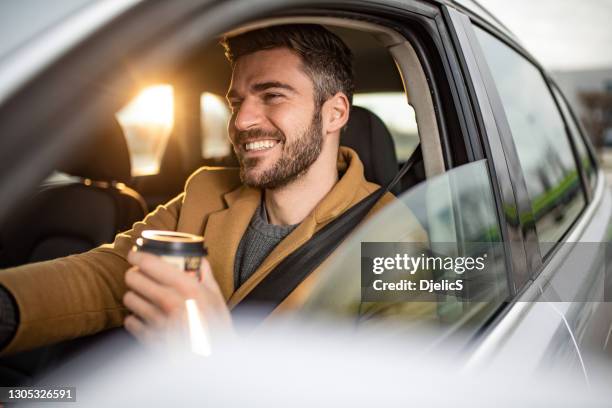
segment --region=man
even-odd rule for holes
[[[238,303],[284,258],[309,239],[318,230],[379,187],[364,180],[363,166],[354,151],[339,147],[340,135],[349,118],[353,88],[351,52],[338,37],[322,27],[313,25],[293,25],[265,28],[225,40],[226,53],[234,71],[227,97],[233,113],[228,125],[232,144],[240,163],[240,170],[202,168],[190,177],[182,194],[154,211],[130,230],[117,236],[114,243],[97,248],[87,253],[1,271],[0,282],[12,296],[19,313],[19,322],[5,353],[93,333],[123,324],[130,333],[145,341],[156,336],[160,329],[170,326],[182,317],[186,299],[195,299],[208,323],[226,329],[232,327],[229,309]],[[151,255],[131,252],[134,241],[144,229],[173,230],[203,235],[210,254],[203,266],[202,283]],[[299,304],[300,294],[308,285],[308,278],[283,304],[288,308]],[[388,193],[373,210],[393,198]]]

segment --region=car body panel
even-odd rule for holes
[[[539,252],[534,226],[530,225],[531,233],[523,235],[524,245],[528,260],[527,280],[519,282],[526,286],[509,307],[482,337],[474,350],[470,365],[493,358],[515,355],[523,356],[527,365],[551,364],[579,370],[588,382],[587,350],[603,350],[607,347],[612,319],[611,304],[605,302],[603,289],[606,277],[606,249],[609,238],[611,206],[610,193],[601,170],[598,175],[598,184],[592,199],[553,253],[543,261]],[[493,82],[487,79],[487,65],[480,63],[469,72],[475,82],[484,82],[486,89],[486,99],[499,106],[492,110],[493,120],[507,142],[503,144],[504,162],[513,167],[510,173],[515,175],[512,182],[513,191],[524,212],[532,211],[524,204],[528,202],[521,169],[509,135],[510,131]],[[461,42],[464,53],[475,52],[474,61],[484,61],[477,42],[469,39],[470,25],[465,17],[455,15],[454,22],[467,31]],[[579,270],[571,259],[582,260]],[[594,256],[585,256],[589,250]],[[483,109],[483,114],[492,114]],[[495,155],[492,159],[497,167]]]

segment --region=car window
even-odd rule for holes
[[[480,43],[501,99],[510,128],[527,187],[540,248],[543,257],[549,252],[553,243],[558,242],[576,219],[584,206],[585,201],[575,160],[563,120],[541,72],[526,59],[506,45],[481,29],[475,27],[477,39]]]
[[[371,93],[356,93],[353,97],[353,104],[367,109],[374,113],[384,122],[392,137],[395,145],[396,153],[399,162],[403,162],[407,160],[415,149],[419,142],[418,128],[414,110],[408,103],[405,92],[373,92]]]
[[[581,165],[585,171],[591,189],[595,189],[596,177],[596,170],[592,158],[589,153],[583,136],[569,108],[566,101],[557,89],[553,88],[557,100],[562,111],[569,129],[568,129],[576,147],[576,149]]]
[[[357,318],[364,323],[379,319],[408,323],[421,321],[450,328],[477,329],[491,316],[509,295],[504,254],[500,230],[486,162],[483,160],[461,166],[424,182],[402,194],[370,218],[352,234],[324,264],[323,277],[313,291],[304,309],[308,313],[323,313]],[[424,281],[443,284],[461,279],[463,287],[459,292],[442,288],[432,293],[410,292],[405,290],[373,292],[374,283],[368,281],[365,275],[367,261],[383,255],[393,257],[399,254],[407,254],[416,259],[435,254],[435,258],[466,259],[479,256],[488,252],[485,270],[470,270],[459,275],[453,267],[420,268],[414,276]]]
[[[138,176],[153,175],[158,173],[163,155],[170,135],[174,125],[174,105],[173,86],[166,84],[157,84],[145,88],[115,115],[122,128],[127,141],[131,162],[132,176]]]
[[[200,113],[201,147],[202,155],[203,159],[220,158],[227,156],[231,153],[231,145],[228,134],[227,125],[231,114],[226,101],[224,97],[208,92],[203,92],[200,97]]]

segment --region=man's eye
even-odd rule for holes
[[[267,93],[265,94],[264,95],[264,100],[267,102],[272,102],[279,99],[283,97],[283,95],[275,93]]]

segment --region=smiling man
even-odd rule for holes
[[[351,52],[338,37],[321,26],[311,25],[272,26],[224,40],[227,56],[232,66],[232,79],[227,97],[233,113],[228,125],[231,140],[241,169],[202,168],[190,177],[182,194],[157,209],[127,232],[117,235],[115,242],[82,254],[1,271],[0,282],[6,290],[3,297],[10,294],[19,313],[18,326],[7,329],[8,352],[93,333],[123,324],[130,333],[143,340],[153,338],[160,329],[173,325],[185,315],[185,300],[194,298],[208,323],[231,329],[229,309],[238,303],[283,259],[298,248],[324,226],[379,187],[365,180],[363,166],[355,152],[339,146],[340,135],[349,118],[353,88]],[[131,252],[134,243],[144,229],[173,230],[203,235],[209,252],[200,282],[172,267],[153,255]],[[281,304],[283,308],[299,307],[300,291],[308,288],[308,278]],[[392,200],[392,195],[386,194],[372,211]]]

